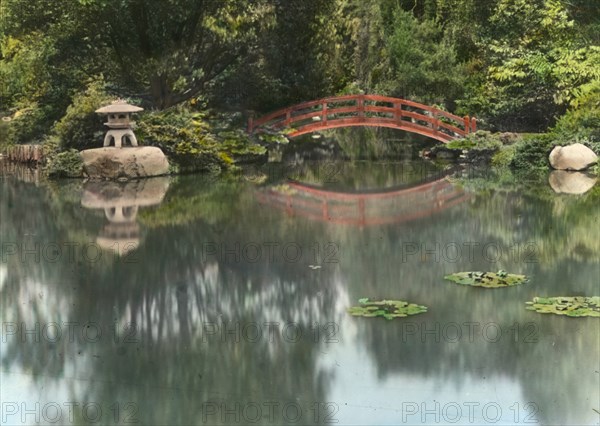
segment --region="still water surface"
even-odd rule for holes
[[[495,424],[598,424],[600,406],[599,321],[595,318],[575,319],[542,315],[525,309],[525,302],[536,296],[599,295],[600,237],[597,195],[561,196],[524,186],[506,190],[475,190],[444,179],[445,169],[415,159],[408,161],[319,161],[294,166],[268,165],[241,173],[243,178],[178,177],[123,184],[72,182],[28,183],[7,175],[0,180],[0,272],[2,421],[6,424],[50,423],[61,416],[59,424],[214,424]],[[392,321],[350,317],[345,311],[363,297],[400,299],[427,306],[428,313]],[[460,270],[502,270],[530,275],[531,281],[521,287],[492,290],[462,287],[443,280],[444,275]]]

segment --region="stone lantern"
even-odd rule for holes
[[[104,124],[110,128],[105,136],[103,146],[108,147],[113,139],[116,148],[122,148],[123,143],[125,138],[128,138],[131,146],[138,147],[137,140],[132,129],[136,122],[131,121],[131,114],[138,112],[143,111],[143,108],[138,107],[128,104],[123,100],[118,100],[109,105],[94,111],[99,114],[103,114],[108,116],[108,121]]]

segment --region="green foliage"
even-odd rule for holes
[[[53,130],[60,140],[60,145],[62,149],[73,149],[82,150],[100,147],[106,130],[103,125],[103,117],[94,112],[98,109],[115,99],[105,92],[105,83],[101,80],[95,80],[90,82],[87,88],[84,92],[76,94],[71,105],[67,108],[66,113],[60,121],[54,126]]]
[[[83,162],[79,151],[73,149],[72,149],[58,153],[48,158],[48,161],[45,169],[49,177],[54,178],[75,178],[82,177],[83,173]]]
[[[598,139],[598,86],[600,79],[600,6],[585,0],[353,0],[240,0],[201,2],[194,0],[149,1],[95,0],[40,2],[25,0],[4,0],[0,6],[0,48],[1,114],[13,118],[3,138],[14,144],[43,140],[55,123],[64,148],[82,149],[97,142],[95,133],[103,129],[88,111],[107,92],[136,99],[147,109],[167,110],[175,105],[229,111],[268,110],[337,93],[379,93],[439,104],[451,111],[477,116],[482,126],[491,130],[544,131],[559,118],[554,134],[558,141],[580,140],[593,145]],[[211,130],[214,141],[186,126],[166,130],[166,140],[181,132],[182,144],[172,151],[196,156],[198,150],[211,150],[211,144],[224,143],[222,162],[246,161],[262,150],[233,128],[244,126],[239,122],[225,130]],[[90,76],[104,75],[105,87],[88,87]],[[263,143],[285,142],[280,133],[261,136]],[[161,139],[154,131],[153,140]]]
[[[572,102],[572,106],[565,115],[560,118],[552,132],[558,140],[569,142],[579,141],[584,139],[591,143],[600,143],[600,78],[580,88],[580,93]],[[600,146],[595,149],[598,154]]]
[[[16,110],[11,120],[8,124],[7,135],[7,142],[10,144],[23,144],[40,141],[50,125],[52,121],[52,107],[48,105],[41,106],[36,102],[27,103],[25,102],[20,102],[15,106]]]
[[[519,170],[526,171],[536,169],[547,169],[549,166],[549,155],[554,145],[552,137],[545,135],[539,135],[525,138],[520,142],[516,144],[514,155],[510,163],[510,167],[515,170]]]
[[[442,28],[434,21],[430,19],[419,21],[409,12],[382,2],[381,6],[366,4],[361,11],[361,24],[357,37],[357,54],[360,59],[358,74],[360,85],[367,92],[410,98],[430,103],[448,103],[456,99],[462,91],[464,70],[458,60],[455,47],[446,36]]]
[[[559,0],[500,0],[477,44],[481,53],[479,66],[474,71],[469,85],[468,97],[461,102],[463,109],[476,113],[500,129],[541,131],[551,125],[555,117],[563,113],[568,103],[581,92],[582,88],[600,75],[600,47],[592,45],[586,40],[580,39],[574,22],[570,17],[564,5]]]
[[[412,15],[398,9],[394,16],[394,21],[391,28],[386,30],[386,42],[390,55],[390,80],[381,82],[377,87],[384,92],[407,98],[414,98],[428,102],[443,102],[455,99],[462,90],[464,70],[457,60],[455,49],[445,37],[441,28],[432,20],[417,21]]]
[[[512,162],[517,150],[517,145],[509,145],[511,146],[506,146],[501,149],[493,156],[492,161],[492,166],[499,168],[508,168]]]
[[[480,130],[465,137],[465,138],[454,140],[445,145],[446,148],[460,150],[466,149],[473,150],[491,150],[499,149],[503,144],[499,134],[493,134],[488,131]]]
[[[333,95],[348,84],[352,74],[352,65],[353,46],[350,39],[352,28],[352,21],[346,14],[347,0],[288,0],[284,2],[270,1],[265,2],[262,28],[257,33],[258,41],[257,46],[253,49],[217,81],[216,88],[220,96],[214,101],[239,108],[243,106],[252,110],[267,111],[308,100]]]
[[[10,130],[10,126],[8,121],[2,117],[0,117],[0,153],[4,151],[3,150],[12,145],[12,144],[9,139]]]
[[[194,113],[184,108],[175,108],[167,111],[150,113],[141,116],[138,122],[138,129],[136,133],[140,144],[159,147],[171,161],[175,162],[180,173],[186,173],[198,171],[212,172],[219,171],[228,167],[230,163],[227,159],[220,155],[216,139],[211,133],[209,124],[202,113]]]
[[[60,119],[70,102],[71,93],[81,89],[85,76],[95,65],[95,61],[90,58],[82,62],[81,57],[92,51],[91,47],[82,46],[83,42],[76,33],[76,28],[67,22],[70,6],[65,2],[39,3],[11,0],[3,3],[0,15],[0,80],[2,84],[0,103],[18,118],[12,122],[11,139],[16,143],[26,143],[42,139],[56,120]],[[97,48],[93,51],[96,55],[101,54],[101,49]]]

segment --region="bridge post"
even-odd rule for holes
[[[364,117],[365,116],[364,109],[364,95],[359,95],[357,99],[358,116],[360,117]]]
[[[470,120],[469,116],[464,116],[463,121],[464,119],[464,126],[465,136],[469,134],[470,132]]]
[[[439,121],[437,111],[433,110],[432,111],[431,110],[433,119],[432,124],[433,134],[437,136],[439,127]]]
[[[327,101],[325,101],[323,102],[322,111],[322,123],[326,125],[327,123],[328,108]]]
[[[477,130],[477,121],[475,117],[471,117],[471,132],[476,132]]]
[[[400,103],[394,103],[394,108],[395,110],[394,115],[395,121],[401,124],[402,118],[402,104]]]
[[[324,220],[328,220],[329,218],[329,211],[328,206],[327,199],[323,199],[322,204],[322,216]]]
[[[252,133],[254,130],[254,112],[250,111],[249,115],[248,116],[248,133]]]
[[[366,222],[365,205],[365,199],[361,196],[358,200],[359,214],[359,222],[361,226],[364,226]]]
[[[285,126],[288,127],[290,126],[291,122],[291,110],[287,108],[286,113]]]

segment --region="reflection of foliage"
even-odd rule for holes
[[[198,176],[179,177],[163,203],[204,195],[180,210],[199,219],[178,225],[148,229],[134,265],[121,260],[99,264],[24,262],[12,256],[0,310],[5,321],[22,320],[10,309],[21,307],[24,322],[60,319],[113,324],[115,318],[136,322],[141,345],[118,344],[106,338],[92,350],[102,357],[94,374],[110,384],[118,380],[139,384],[131,392],[125,387],[103,386],[88,389],[97,401],[131,400],[147,402],[139,407],[149,416],[172,416],[170,423],[187,424],[198,417],[198,400],[164,399],[165,388],[178,395],[182,388],[207,398],[212,394],[237,397],[241,402],[250,388],[258,399],[274,396],[282,401],[301,393],[306,400],[325,400],[331,379],[316,366],[321,346],[222,342],[219,335],[203,340],[203,324],[224,315],[228,321],[302,320],[303,331],[315,320],[321,324],[343,318],[344,309],[364,294],[398,294],[400,275],[404,300],[422,300],[431,309],[419,319],[421,330],[435,330],[436,324],[496,322],[505,331],[515,323],[525,324],[533,314],[522,307],[538,284],[546,294],[561,294],[565,281],[579,294],[594,294],[598,250],[578,258],[577,273],[572,275],[573,255],[568,248],[600,240],[592,219],[597,217],[597,198],[556,198],[526,194],[517,182],[508,190],[474,197],[471,203],[443,211],[434,217],[403,225],[364,227],[360,232],[344,227],[313,222],[297,217],[291,220],[272,210],[259,207],[247,186],[218,181],[207,182]],[[341,328],[353,324],[362,330],[360,338],[348,342],[375,363],[379,380],[393,379],[398,373],[445,380],[459,392],[465,387],[465,377],[473,377],[486,368],[490,378],[507,377],[524,387],[524,395],[547,409],[541,422],[559,419],[564,425],[588,408],[586,398],[597,383],[591,373],[574,382],[568,378],[598,364],[590,345],[598,343],[594,327],[581,330],[579,321],[553,321],[539,322],[539,336],[556,335],[556,339],[540,339],[534,344],[523,344],[529,329],[515,338],[501,338],[490,357],[490,343],[481,337],[481,325],[472,344],[464,334],[460,342],[449,343],[442,334],[425,336],[418,344],[404,344],[397,336],[405,321],[391,321],[383,328],[380,321],[340,321]],[[21,230],[35,229],[43,240],[89,242],[106,221],[101,212],[82,211],[76,181],[51,181],[52,193],[31,185],[14,185],[7,180],[0,181],[0,231],[4,241],[19,241]],[[304,248],[317,241],[339,242],[340,271],[328,281],[323,275],[332,270],[326,265],[315,275],[305,265],[262,261],[252,264],[205,255],[204,246],[216,241],[230,250],[236,242],[297,242]],[[412,240],[426,244],[468,241],[492,242],[505,249],[516,242],[535,241],[541,265],[521,263],[525,258],[502,257],[502,265],[491,264],[477,255],[472,261],[465,256],[451,265],[414,255],[402,260],[403,244]],[[37,382],[50,375],[60,384],[76,361],[91,357],[90,346],[82,343],[84,354],[71,356],[72,345],[66,345],[61,358],[54,347],[20,341],[2,354],[9,367],[20,365],[36,374]],[[469,288],[439,285],[439,277],[456,270],[496,270],[500,268],[536,275],[535,283],[505,292],[480,291],[474,302]],[[30,306],[13,303],[24,290],[34,293],[30,277],[44,282],[44,300],[35,298]],[[573,350],[557,353],[552,370],[542,361],[553,341]],[[565,385],[567,409],[554,403],[556,382]],[[74,388],[72,400],[82,397],[81,388]],[[44,317],[41,306],[56,309]],[[63,311],[58,304],[51,297],[68,305]],[[305,305],[311,308],[309,316],[302,312]],[[337,304],[341,317],[332,315]],[[221,371],[237,371],[224,377]],[[70,236],[76,230],[81,238]]]
[[[326,135],[331,135],[339,145],[345,155],[353,160],[376,160],[406,158],[416,158],[418,151],[416,148],[417,143],[425,142],[425,138],[418,135],[409,133],[405,134],[400,134],[397,130],[393,129],[366,127],[351,127],[331,130],[326,132]],[[312,140],[309,144],[313,145],[316,143]]]
[[[360,306],[351,307],[347,310],[352,316],[375,317],[381,316],[389,320],[396,318],[409,316],[427,312],[427,307],[406,302],[399,300],[389,300],[373,301],[367,298],[359,299]]]
[[[297,190],[290,187],[290,186],[286,184],[282,184],[280,185],[276,185],[271,187],[272,190],[280,193],[286,195],[293,195],[297,193],[298,192]]]
[[[571,317],[583,317],[587,316],[594,317],[600,317],[600,297],[597,296],[593,297],[551,297],[547,298],[539,297],[535,297],[532,302],[527,302],[528,305],[527,310],[533,310],[540,313],[550,313],[558,315],[565,315]]]
[[[490,272],[460,272],[445,276],[444,279],[451,281],[457,284],[488,288],[498,288],[519,285],[528,282],[528,278],[524,275],[509,274],[501,270],[496,273]]]
[[[512,171],[506,168],[496,168],[487,170],[470,170],[471,175],[457,180],[464,188],[477,195],[473,207],[485,215],[486,228],[489,235],[509,244],[519,241],[527,241],[535,243],[536,260],[549,267],[560,259],[591,260],[600,250],[600,237],[597,224],[598,204],[600,197],[600,185],[596,185],[585,194],[578,196],[557,195],[547,183],[547,170]],[[540,215],[540,211],[552,212]],[[513,226],[518,222],[518,227]]]
[[[212,178],[178,179],[173,182],[164,200],[160,205],[142,210],[137,216],[140,223],[152,228],[170,225],[181,225],[201,220],[212,224],[230,217],[231,209],[223,209],[224,205],[239,196],[239,187],[214,177]]]

